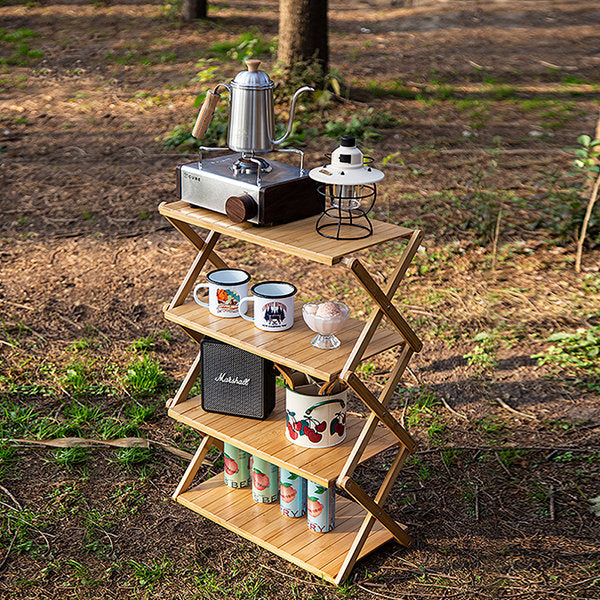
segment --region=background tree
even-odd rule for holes
[[[316,60],[321,67],[322,77],[328,73],[328,0],[280,0],[279,35],[278,58],[291,73],[298,67]]]
[[[195,19],[205,19],[207,16],[207,0],[183,0],[182,7],[182,17],[184,21],[191,21]]]

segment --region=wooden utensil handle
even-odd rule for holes
[[[213,117],[216,106],[220,98],[220,95],[211,90],[208,90],[203,104],[200,110],[192,131],[192,136],[197,139],[203,138]]]
[[[292,371],[288,367],[274,363],[274,365],[280,373],[284,379],[286,383],[291,390],[294,390],[295,386],[292,376]]]

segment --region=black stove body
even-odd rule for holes
[[[193,205],[228,215],[233,222],[238,223],[245,221],[262,226],[276,225],[302,219],[319,214],[323,211],[323,199],[317,192],[316,183],[308,177],[308,171],[283,163],[261,159],[263,166],[251,172],[235,167],[241,163],[242,155],[236,153],[177,166],[177,190],[180,199]]]

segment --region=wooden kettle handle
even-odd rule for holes
[[[206,133],[215,111],[216,106],[220,98],[220,95],[211,90],[208,90],[203,104],[200,110],[192,131],[192,136],[197,139],[202,139]]]

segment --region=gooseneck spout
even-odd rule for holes
[[[291,102],[289,114],[289,118],[286,131],[283,136],[275,140],[271,140],[273,145],[278,145],[282,143],[289,136],[291,132],[295,110],[296,101],[300,94],[308,91],[313,92],[315,89],[309,86],[304,86],[297,90],[294,95]]]

